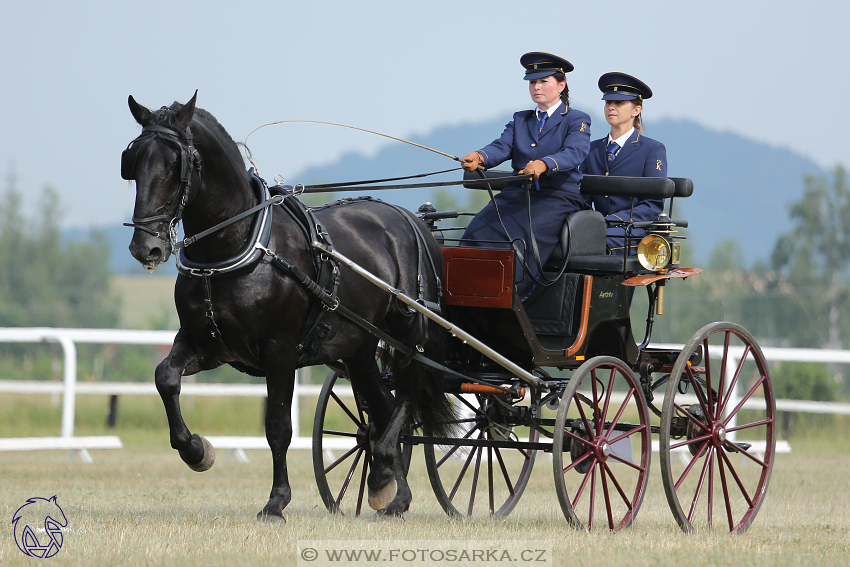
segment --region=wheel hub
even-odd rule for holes
[[[717,445],[722,445],[726,441],[727,437],[727,432],[725,428],[721,424],[717,424],[714,432],[713,436]]]
[[[591,449],[585,444],[571,438],[570,449],[571,462],[577,461],[586,455]],[[592,458],[586,458],[574,467],[574,470],[580,474],[585,474],[589,469],[592,462]],[[586,433],[582,430],[573,430],[574,434],[584,439],[590,439]]]
[[[686,435],[689,440],[706,435],[711,430],[703,425],[696,425],[692,420],[688,419],[687,426]],[[695,404],[686,409],[688,413],[699,421],[704,424],[708,421],[700,405]],[[696,457],[705,441],[688,444],[689,452]]]
[[[369,436],[372,423],[370,422],[363,427],[358,427],[356,434],[356,441],[358,446],[363,447],[369,445]]]

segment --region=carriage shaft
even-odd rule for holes
[[[444,328],[450,333],[507,370],[531,386],[543,392],[548,391],[548,386],[546,382],[528,372],[486,345],[465,331],[443,318],[405,294],[400,290],[393,287],[335,250],[330,250],[320,243],[312,242],[313,247],[341,262],[358,274],[380,288],[390,293],[414,310],[422,314]]]

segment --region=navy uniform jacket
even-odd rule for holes
[[[556,111],[547,119],[543,131],[539,131],[538,122],[534,109],[517,112],[500,137],[478,151],[484,159],[483,166],[490,169],[510,159],[514,174],[525,167],[529,161],[543,160],[549,169],[529,191],[532,225],[529,225],[528,199],[523,183],[516,183],[508,186],[495,197],[504,227],[500,222],[492,202],[479,212],[469,224],[461,242],[463,246],[475,245],[474,240],[482,241],[478,245],[494,248],[507,247],[508,235],[512,241],[522,240],[517,247],[525,259],[535,278],[540,278],[531,243],[532,228],[537,246],[541,265],[545,264],[557,244],[562,226],[567,216],[575,211],[588,208],[579,192],[582,175],[578,168],[588,154],[590,143],[590,117],[586,113],[561,103]],[[533,289],[531,278],[523,273],[518,261],[515,278],[520,299],[524,299]]]
[[[608,164],[606,152],[608,137],[593,141],[590,145],[590,152],[581,168],[583,174],[646,177],[667,177],[666,148],[662,143],[642,135],[635,129],[614,160]],[[608,221],[628,221],[633,199],[626,197],[593,195],[585,197],[587,204],[604,215]],[[630,216],[633,221],[653,221],[663,210],[663,199],[638,199]],[[616,226],[608,228],[608,247],[612,254],[622,254],[625,243],[625,230]],[[645,231],[636,230],[631,233],[639,238],[645,235]],[[631,254],[636,254],[637,241],[632,241]]]

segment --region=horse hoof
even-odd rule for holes
[[[397,493],[397,480],[394,478],[382,488],[375,490],[370,487],[368,491],[368,502],[370,507],[375,510],[380,511],[385,509],[395,497]]]
[[[208,440],[202,436],[199,436],[203,446],[203,456],[201,460],[195,464],[187,463],[187,464],[193,471],[200,472],[204,472],[210,469],[214,465],[215,459],[215,452],[214,448]],[[183,451],[179,452],[185,463],[186,461]]]
[[[281,515],[277,515],[265,513],[265,511],[262,511],[257,514],[257,521],[262,523],[271,524],[286,524],[286,519]]]

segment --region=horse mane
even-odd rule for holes
[[[196,107],[194,113],[194,118],[205,123],[213,134],[217,136],[231,158],[234,162],[240,164],[244,169],[244,161],[237,144],[226,130],[212,114],[203,108]],[[176,101],[168,108],[173,112],[178,111],[185,105]]]

